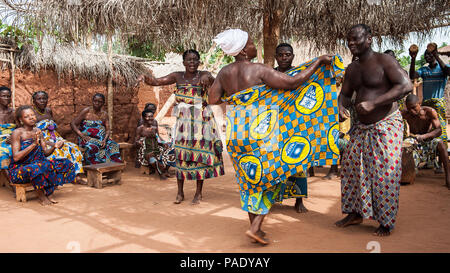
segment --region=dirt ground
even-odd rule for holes
[[[43,208],[34,198],[25,203],[16,203],[13,192],[6,188],[0,188],[0,252],[178,252],[339,252],[369,252],[376,249],[382,252],[450,252],[450,191],[444,186],[444,174],[436,174],[431,170],[422,170],[414,185],[402,186],[400,192],[400,206],[396,228],[390,237],[381,238],[371,235],[378,223],[368,219],[361,225],[341,229],[334,226],[334,222],[342,218],[340,207],[340,183],[338,179],[322,180],[329,168],[317,168],[315,177],[309,179],[309,197],[304,201],[309,213],[299,214],[293,210],[294,199],[285,200],[284,205],[275,205],[263,225],[270,243],[267,247],[251,243],[244,233],[249,227],[248,214],[239,208],[238,186],[235,181],[233,168],[229,156],[225,154],[226,176],[205,181],[202,203],[194,206],[190,204],[195,191],[195,181],[185,181],[185,201],[179,205],[174,204],[177,186],[175,178],[163,181],[142,173],[130,163],[123,175],[123,184],[96,189],[81,185],[65,185],[55,192],[54,196],[60,203]]]

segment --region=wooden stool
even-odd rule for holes
[[[87,174],[88,186],[94,186],[99,189],[102,188],[103,180],[103,174],[106,174],[105,183],[112,182],[116,184],[121,184],[121,175],[123,170],[127,165],[124,163],[109,162],[111,163],[103,163],[99,164],[87,165],[83,167]]]
[[[26,194],[27,188],[31,187],[33,191],[34,189],[31,183],[26,183],[28,184],[11,184],[11,186],[15,188],[16,198],[17,201],[20,202],[27,202]]]
[[[119,148],[121,155],[121,157],[124,163],[126,163],[125,156],[125,152],[126,150],[128,155],[129,150],[135,145],[125,142],[120,142],[122,143],[117,143],[119,144]]]
[[[408,143],[403,143],[402,146],[402,171],[400,183],[403,184],[414,184],[415,178],[416,177],[415,164],[413,156],[413,145],[412,145]]]

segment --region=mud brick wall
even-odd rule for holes
[[[91,105],[92,97],[95,93],[99,93],[104,94],[107,98],[107,86],[106,82],[99,82],[82,79],[72,78],[59,78],[55,72],[50,70],[43,70],[38,73],[16,70],[15,79],[16,92],[15,97],[15,103],[16,107],[23,105],[32,103],[31,98],[32,93],[39,90],[45,90],[49,95],[49,102],[48,106],[52,109],[59,131],[63,137],[70,141],[75,142],[76,136],[72,131],[70,127],[70,123],[80,112],[84,108]],[[120,142],[133,142],[137,122],[146,103],[151,102],[156,104],[159,111],[173,92],[174,86],[158,87],[153,87],[143,84],[138,88],[127,88],[123,85],[115,83],[113,84],[114,92],[113,135],[114,140]],[[4,85],[10,87],[11,83],[9,70],[2,70],[0,73],[0,85]],[[166,114],[170,117],[171,111]],[[105,105],[105,111],[107,111],[107,105]]]

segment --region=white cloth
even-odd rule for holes
[[[216,44],[218,44],[223,51],[228,55],[234,56],[238,55],[245,46],[248,40],[248,33],[239,29],[229,29],[222,32],[216,36],[213,40]]]

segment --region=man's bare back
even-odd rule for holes
[[[209,104],[216,104],[221,103],[220,99],[223,94],[230,96],[238,92],[260,84],[266,84],[266,85],[276,89],[286,89],[290,90],[296,88],[308,80],[311,75],[317,70],[320,65],[332,63],[331,62],[332,55],[323,55],[315,60],[309,67],[292,77],[284,73],[275,70],[263,64],[253,63],[248,60],[237,60],[233,63],[225,67],[220,71],[209,92]]]

